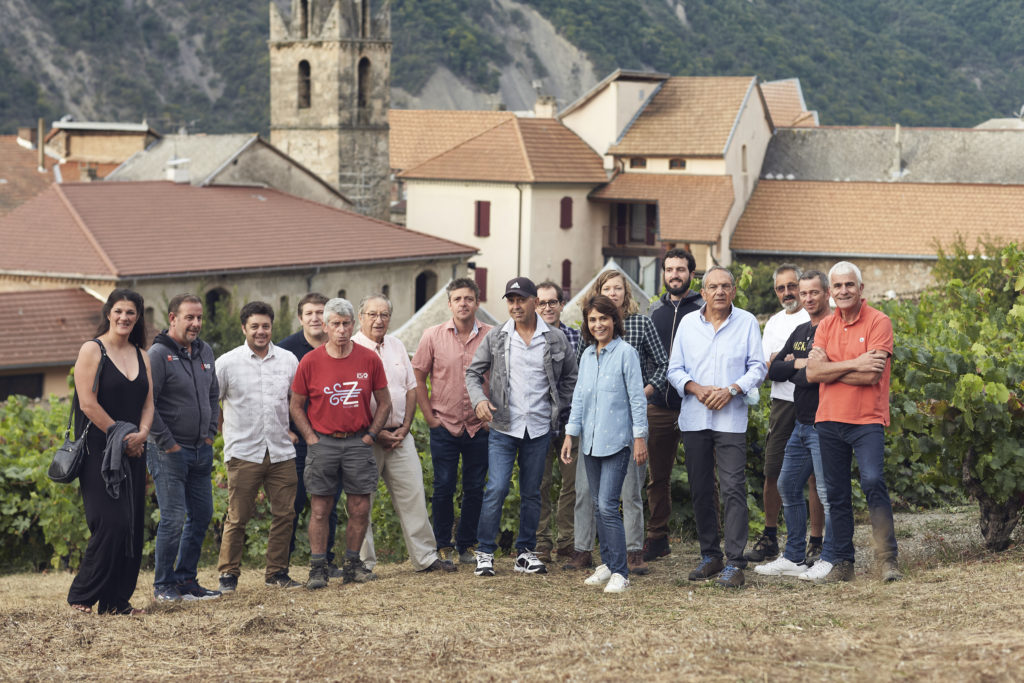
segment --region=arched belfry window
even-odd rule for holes
[[[300,0],[299,7],[298,21],[299,33],[299,39],[307,39],[309,35],[309,4],[308,0]]]
[[[298,108],[302,109],[310,107],[311,97],[311,71],[309,62],[305,60],[301,60],[298,66]]]
[[[371,85],[370,80],[370,61],[365,57],[359,60],[358,69],[357,96],[357,105],[358,123],[365,124],[369,122],[369,97]]]

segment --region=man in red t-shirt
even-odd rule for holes
[[[328,301],[324,308],[324,325],[327,335],[326,343],[305,355],[300,363],[291,387],[290,412],[292,420],[309,446],[303,480],[311,497],[309,529],[311,567],[306,589],[324,588],[328,583],[327,546],[328,519],[340,484],[347,496],[346,554],[343,569],[343,583],[368,581],[377,577],[360,561],[359,552],[369,523],[370,495],[376,491],[378,474],[372,448],[391,411],[391,401],[383,365],[377,354],[352,342],[355,314],[351,303],[340,297]],[[371,396],[376,402],[376,410],[371,412]]]
[[[868,305],[862,296],[864,287],[860,270],[850,262],[838,262],[829,272],[830,289],[837,309],[819,324],[806,368],[807,381],[820,383],[815,428],[818,434],[833,538],[831,558],[827,544],[821,558],[834,566],[820,582],[851,581],[854,575],[853,517],[851,499],[851,458],[856,457],[863,491],[867,500],[875,547],[875,553],[884,581],[894,581],[902,578],[897,565],[897,548],[891,503],[884,479],[884,427],[889,424],[889,386],[893,340],[892,322],[885,314]]]

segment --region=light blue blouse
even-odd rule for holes
[[[591,344],[582,354],[577,381],[573,396],[570,416],[566,428],[566,434],[581,437],[580,452],[596,457],[609,456],[631,446],[634,438],[644,438],[648,435],[647,402],[644,392],[639,356],[636,350],[617,336],[597,356],[595,344]]]

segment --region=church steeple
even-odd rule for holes
[[[271,142],[336,187],[351,200],[362,214],[388,219],[390,199],[387,114],[390,103],[390,0],[292,0],[291,14],[287,21],[273,2],[270,6]]]

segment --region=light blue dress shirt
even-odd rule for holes
[[[577,381],[573,395],[570,417],[566,427],[566,434],[581,437],[580,452],[595,457],[609,456],[631,446],[634,438],[644,438],[648,435],[647,406],[638,352],[617,336],[597,356],[595,343],[588,346],[582,354]]]
[[[668,370],[668,380],[683,398],[679,419],[680,431],[694,431],[709,430],[731,433],[743,433],[747,430],[748,407],[741,396],[736,396],[718,411],[709,410],[694,395],[685,393],[683,388],[690,380],[702,385],[725,387],[736,383],[744,395],[761,384],[765,377],[767,368],[764,358],[758,321],[751,313],[733,306],[728,317],[717,330],[705,317],[706,304],[698,310],[688,314],[680,321],[671,352]]]

